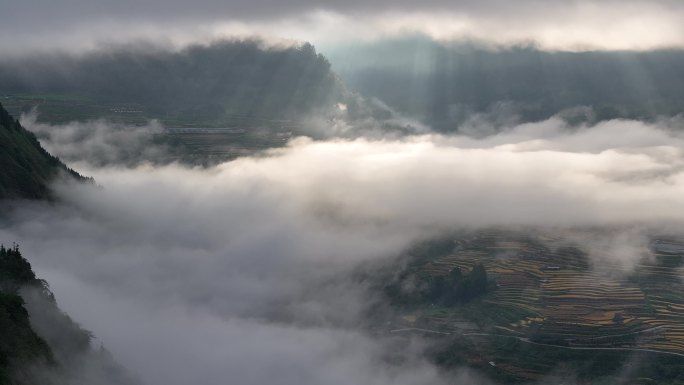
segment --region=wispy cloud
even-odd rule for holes
[[[365,284],[354,280],[352,272],[366,262],[391,263],[411,242],[447,230],[493,226],[660,226],[681,230],[684,138],[677,132],[678,120],[664,122],[608,121],[592,127],[570,127],[556,118],[543,122],[515,126],[481,140],[463,136],[412,136],[399,139],[364,139],[319,141],[300,139],[265,156],[240,159],[202,170],[172,164],[158,167],[148,165],[130,169],[95,166],[82,162],[79,170],[95,177],[102,187],[58,185],[65,206],[28,205],[14,209],[0,226],[0,239],[18,241],[42,277],[49,279],[63,307],[101,338],[114,354],[151,384],[224,383],[228,377],[242,384],[278,383],[413,384],[445,381],[439,369],[424,360],[420,343],[398,348],[389,340],[363,332],[365,309],[375,303]],[[401,352],[401,366],[392,365],[391,352]],[[630,263],[633,253],[624,247],[618,255]],[[462,383],[482,381],[462,371]],[[626,245],[617,235],[605,241]]]

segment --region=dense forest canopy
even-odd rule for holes
[[[83,329],[66,314],[60,310],[47,282],[37,278],[30,264],[22,254],[18,245],[14,244],[10,248],[0,244],[0,385],[68,384],[87,383],[98,383],[116,385],[128,385],[137,384],[111,357],[103,348],[97,349],[91,346],[92,334],[88,331]]]
[[[51,155],[42,148],[35,135],[26,130],[0,105],[0,199],[7,198],[42,199],[51,197],[49,183],[60,174],[79,180],[85,180],[82,176],[67,167],[57,158]]]

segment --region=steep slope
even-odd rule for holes
[[[24,258],[16,245],[9,248],[0,245],[0,385],[75,384],[92,384],[125,385],[136,384],[104,349],[96,350],[91,345],[91,334],[83,329],[59,309],[46,281],[37,278],[28,261]],[[11,199],[53,199],[49,185],[53,179],[60,176],[81,181],[88,181],[42,148],[34,135],[26,130],[0,105],[0,201]]]
[[[0,104],[0,199],[16,198],[33,199],[48,199],[52,197],[48,184],[57,176],[64,175],[80,180],[86,179],[67,167],[57,158],[51,155],[43,149],[34,135],[25,129]]]
[[[0,384],[30,383],[30,374],[31,368],[43,367],[47,368],[55,365],[53,354],[46,342],[35,332],[31,326],[28,312],[25,306],[25,302],[19,294],[20,287],[25,286],[42,287],[43,283],[36,279],[30,265],[22,256],[17,247],[7,249],[0,245]]]
[[[82,384],[95,383],[111,385],[125,385],[136,384],[112,358],[106,350],[91,348],[91,334],[83,329],[59,309],[54,296],[49,289],[48,283],[35,277],[30,264],[22,255],[17,246],[6,248],[0,245],[0,385],[69,384]]]

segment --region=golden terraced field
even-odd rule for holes
[[[558,238],[549,237],[541,238],[503,237],[499,234],[479,234],[471,239],[457,241],[457,249],[453,254],[426,262],[417,268],[417,275],[445,275],[456,266],[467,272],[477,263],[483,263],[493,283],[493,289],[475,303],[458,308],[428,308],[419,312],[418,320],[424,325],[444,331],[467,333],[496,333],[535,342],[569,347],[642,349],[655,350],[667,353],[684,353],[684,286],[681,279],[684,275],[684,267],[667,263],[680,257],[675,246],[670,245],[667,253],[659,253],[657,243],[643,250],[643,260],[631,266],[620,265],[609,250],[585,250],[580,246],[569,247]],[[465,320],[477,323],[477,327],[465,328],[459,325]]]

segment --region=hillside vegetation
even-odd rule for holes
[[[49,187],[50,182],[59,175],[64,175],[79,180],[86,180],[82,176],[65,166],[61,161],[44,150],[34,135],[25,129],[0,104],[0,199],[44,199],[53,197]]]
[[[329,62],[309,44],[292,47],[265,48],[259,41],[223,41],[208,45],[193,45],[179,51],[150,47],[128,46],[76,56],[63,55],[26,57],[0,63],[0,88],[7,102],[22,111],[40,104],[39,110],[46,121],[55,122],[104,117],[118,117],[124,120],[142,122],[150,118],[161,119],[167,126],[225,126],[237,123],[250,126],[267,123],[282,124],[286,121],[332,105],[342,93],[339,83],[331,71]]]
[[[103,348],[95,349],[91,346],[91,334],[82,328],[60,309],[46,281],[37,278],[29,263],[23,256],[17,245],[7,248],[0,245],[0,385],[86,384],[93,383],[112,385],[125,385],[136,384]]]

